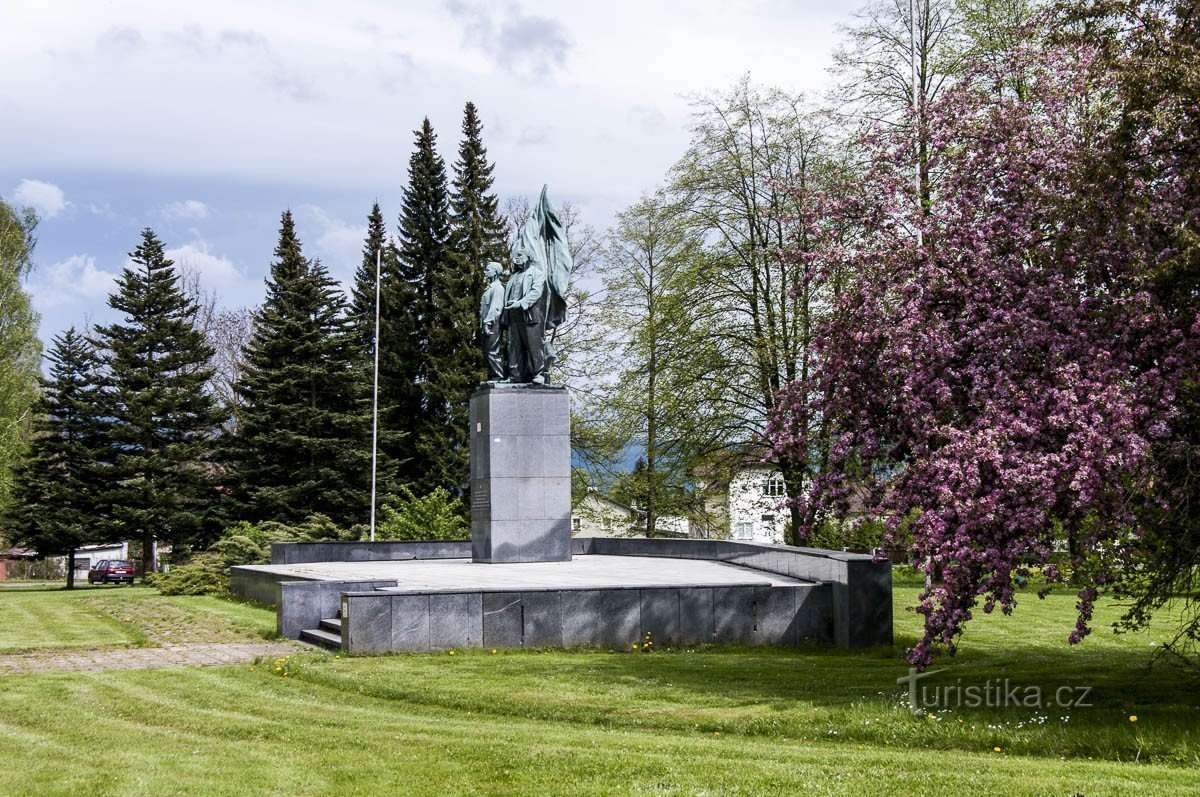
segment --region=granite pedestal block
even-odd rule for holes
[[[470,401],[471,515],[472,559],[479,563],[504,563],[563,561],[571,559],[571,464],[569,398],[566,388],[528,385],[486,384],[477,390]]]

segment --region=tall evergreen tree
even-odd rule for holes
[[[499,209],[498,199],[493,190],[493,164],[488,162],[487,152],[482,142],[482,127],[474,103],[466,102],[458,157],[452,168],[453,178],[451,183],[450,204],[451,245],[455,254],[464,261],[454,274],[462,281],[467,303],[471,305],[472,317],[477,310],[477,299],[483,288],[482,266],[493,259],[502,263],[506,260],[506,226]]]
[[[368,467],[363,453],[364,421],[358,396],[355,358],[357,349],[345,299],[321,263],[304,258],[291,213],[284,212],[264,304],[255,314],[253,335],[246,351],[246,368],[237,390],[245,401],[238,433],[230,448],[236,472],[236,495],[240,513],[248,519],[299,523],[315,513],[323,513],[342,525],[364,521],[366,511]]]
[[[358,343],[369,355],[374,343],[374,322],[376,303],[376,256],[386,257],[386,227],[380,205],[376,200],[368,216],[367,234],[364,243],[362,261],[356,271],[351,291],[350,314],[353,321],[355,338]],[[382,272],[382,258],[379,265]]]
[[[109,306],[124,314],[124,321],[96,328],[96,340],[106,372],[105,413],[113,463],[107,502],[115,533],[142,540],[144,567],[154,565],[156,537],[180,546],[201,543],[215,530],[211,525],[219,470],[212,461],[213,439],[224,416],[204,387],[212,374],[209,363],[214,353],[194,324],[198,306],[181,291],[178,271],[165,256],[163,244],[149,228],[142,231],[142,242],[130,255],[132,263],[117,280],[117,292],[109,298]]]
[[[350,315],[352,320],[358,393],[366,424],[370,423],[371,402],[374,389],[374,371],[377,256],[381,281],[380,302],[382,336],[397,329],[387,326],[387,319],[395,312],[407,313],[410,305],[403,300],[409,286],[403,284],[385,296],[386,287],[398,278],[396,268],[397,256],[394,244],[388,240],[383,214],[379,204],[375,201],[368,216],[367,235],[364,243],[362,260],[356,272],[351,294]],[[408,434],[405,428],[414,416],[392,410],[384,402],[390,396],[381,395],[377,481],[381,495],[397,492],[395,456],[403,456],[403,447]],[[380,350],[381,372],[387,367],[389,354],[393,355],[392,365],[411,361],[411,341],[390,339],[389,344],[402,347],[400,351]],[[364,457],[371,457],[369,428],[365,425],[361,442]],[[415,386],[410,383],[406,392],[415,394]],[[386,309],[388,297],[394,306],[390,311]],[[394,378],[391,383],[394,387],[399,380]]]
[[[445,465],[447,412],[438,390],[430,385],[438,378],[431,355],[431,337],[439,319],[434,275],[453,267],[453,253],[450,246],[449,202],[445,164],[435,149],[436,137],[427,118],[416,135],[415,148],[409,163],[409,182],[403,195],[398,247],[383,277],[383,325],[380,336],[381,354],[381,422],[394,429],[404,429],[408,434],[390,445],[388,454],[397,467],[396,482],[413,485],[417,493],[427,492],[438,486],[447,486]]]
[[[478,306],[483,287],[483,266],[490,260],[505,261],[506,231],[492,187],[494,179],[481,136],[482,127],[473,103],[466,103],[458,156],[453,166],[450,199],[450,248],[453,256],[432,274],[434,322],[430,325],[428,399],[430,406],[436,408],[443,425],[426,439],[440,484],[452,488],[467,483],[469,470],[468,451],[469,395],[487,374],[478,346]]]
[[[54,339],[49,355],[50,377],[42,380],[42,394],[34,406],[33,437],[28,454],[15,471],[14,502],[9,512],[15,543],[35,548],[42,555],[68,555],[68,588],[74,588],[74,550],[82,545],[99,541],[104,534],[100,522],[107,475],[102,464],[106,459],[96,358],[91,344],[72,327]]]

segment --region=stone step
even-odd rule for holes
[[[319,624],[319,628],[322,630],[326,630],[336,635],[340,638],[342,626],[341,616],[332,618],[322,619]]]
[[[300,640],[312,644],[334,650],[341,650],[341,636],[322,629],[306,629],[301,631]]]

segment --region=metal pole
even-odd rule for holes
[[[376,265],[374,341],[372,423],[371,491],[370,522],[369,540],[375,542],[376,522],[377,457],[378,423],[379,358],[380,318],[380,280],[382,243],[377,253]]]
[[[917,243],[919,248],[923,245],[923,234],[921,226],[923,213],[921,190],[920,138],[921,132],[921,112],[918,79],[916,38],[917,22],[917,7],[920,0],[909,0],[910,24],[910,52],[912,87],[914,146],[914,182],[917,211],[916,224]],[[924,582],[926,594],[932,588],[932,557],[927,556]]]
[[[910,24],[910,52],[912,87],[915,176],[915,198],[918,211],[916,232],[918,246],[923,245],[923,234],[920,226],[922,213],[920,148],[921,122],[921,113],[918,80],[916,37],[918,0],[909,0]]]

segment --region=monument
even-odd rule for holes
[[[566,387],[550,385],[549,367],[555,362],[554,333],[566,318],[566,296],[573,264],[564,229],[544,186],[537,204],[521,228],[511,254],[512,273],[502,286],[497,262],[483,268],[489,282],[481,299],[480,332],[489,378],[470,398],[470,467],[472,552],[475,563],[504,563],[563,561],[571,559],[570,407]],[[501,333],[506,336],[506,357],[500,361]]]
[[[626,650],[649,635],[661,646],[727,642],[793,645],[817,639],[851,649],[892,642],[891,564],[868,555],[723,540],[571,537],[570,399],[566,387],[551,384],[555,334],[565,320],[572,263],[563,225],[544,190],[510,254],[511,271],[505,283],[501,263],[481,264],[487,283],[480,301],[479,338],[489,377],[470,396],[471,540],[272,543],[271,564],[233,567],[230,589],[242,597],[277,606],[278,633],[355,654],[428,651],[481,646],[492,648],[603,646]]]

